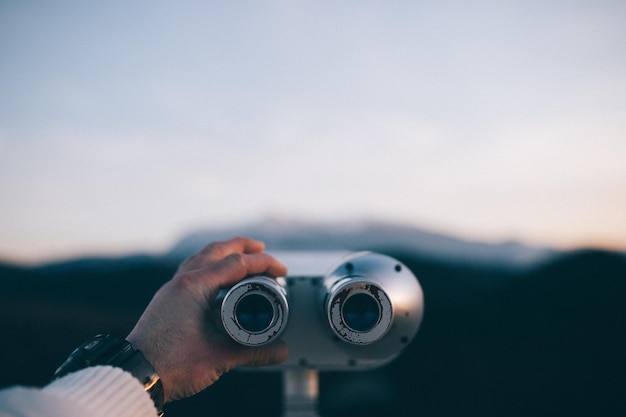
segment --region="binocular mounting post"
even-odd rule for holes
[[[317,410],[319,389],[319,385],[318,370],[313,370],[304,369],[302,370],[287,370],[283,371],[283,417],[320,417]]]

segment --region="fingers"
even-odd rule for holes
[[[218,261],[232,254],[237,253],[251,254],[264,252],[265,247],[264,243],[260,241],[245,237],[236,237],[236,238],[226,241],[212,243],[206,246],[200,251],[184,261],[179,268],[179,271],[189,271],[201,268]]]
[[[200,275],[199,279],[203,281],[205,287],[212,289],[216,287],[220,288],[229,287],[235,284],[245,277],[252,275],[267,275],[275,277],[285,276],[287,273],[287,268],[275,258],[266,253],[243,254],[239,253],[234,253],[219,261],[205,268]]]
[[[174,281],[184,287],[188,285],[199,290],[207,300],[211,301],[217,294],[220,288],[230,287],[247,276],[254,275],[266,275],[275,277],[286,276],[287,268],[277,260],[263,251],[265,247],[264,243],[256,240],[244,237],[239,237],[231,240],[209,244],[202,250],[195,255],[189,258],[181,265]]]

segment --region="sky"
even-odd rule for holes
[[[587,245],[626,251],[626,2],[605,0],[401,1],[117,1],[0,1],[0,258],[28,262],[91,254],[164,251],[184,234],[198,229],[250,223],[270,218],[331,222],[376,219],[483,241],[520,240],[530,244],[569,248]]]

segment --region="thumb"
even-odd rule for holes
[[[279,364],[285,361],[288,357],[289,350],[287,344],[281,341],[278,341],[269,345],[257,347],[248,350],[249,353],[244,360],[245,362],[241,365],[248,366],[263,366]]]

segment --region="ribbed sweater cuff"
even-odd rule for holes
[[[155,417],[157,412],[152,399],[138,380],[129,373],[119,368],[108,366],[94,366],[67,375],[54,381],[43,389],[44,390],[66,398],[70,401],[75,401],[91,411],[91,417],[108,417],[112,416],[125,417]]]

